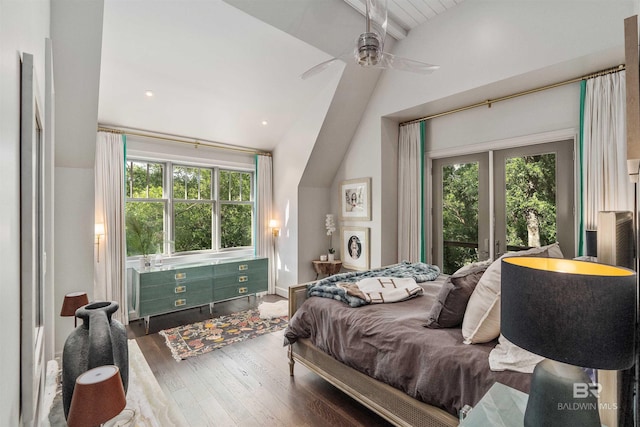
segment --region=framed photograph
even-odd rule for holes
[[[341,213],[340,220],[371,220],[371,177],[351,180],[343,181],[340,186]]]
[[[370,229],[363,227],[341,227],[341,251],[342,264],[344,268],[355,270],[368,270],[370,265],[369,248],[369,235]]]

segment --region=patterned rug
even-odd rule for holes
[[[187,325],[160,331],[160,335],[164,336],[167,345],[171,350],[173,357],[178,361],[194,356],[201,355],[228,345],[256,337],[283,329],[288,325],[288,316],[276,317],[269,319],[261,319],[258,309],[251,309],[246,311],[234,313],[229,315]]]

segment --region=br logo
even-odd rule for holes
[[[596,399],[600,397],[600,393],[602,390],[602,385],[598,383],[573,383],[573,397],[578,399],[581,398],[587,398],[591,395],[595,397]]]

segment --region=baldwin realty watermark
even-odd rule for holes
[[[558,403],[558,410],[578,411],[589,410],[594,410],[598,409],[603,410],[618,410],[618,403],[602,402],[599,403],[574,401],[569,403]],[[592,395],[595,399],[599,399],[602,389],[602,385],[599,383],[573,383],[573,397],[575,400],[580,399],[589,399]]]

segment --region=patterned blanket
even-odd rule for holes
[[[365,278],[382,277],[412,278],[418,283],[435,280],[440,273],[439,267],[423,263],[410,263],[404,260],[403,262],[387,267],[360,272],[351,272],[334,275],[310,284],[307,289],[308,296],[315,296],[334,299],[341,301],[353,307],[358,307],[363,305],[370,304],[365,300],[348,294],[344,287],[338,286],[341,283],[354,283]]]

